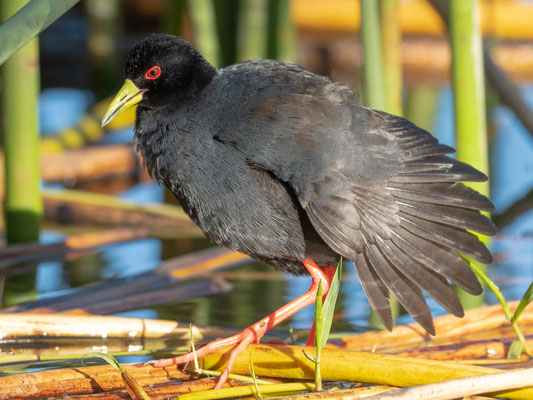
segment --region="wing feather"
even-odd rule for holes
[[[389,293],[387,288],[371,267],[366,252],[364,254],[358,253],[354,260],[355,267],[359,277],[361,284],[373,310],[374,310],[384,325],[388,330],[392,330],[393,325],[392,314],[388,297]]]
[[[492,236],[497,228],[480,212],[494,209],[489,199],[458,182],[480,182],[487,179],[483,173],[468,165],[447,156],[455,150],[440,143],[430,134],[404,119],[360,106],[353,91],[346,87],[315,76],[292,66],[288,76],[286,65],[278,76],[272,72],[282,64],[269,62],[268,86],[242,89],[253,93],[248,103],[238,105],[247,112],[234,119],[234,125],[228,126],[215,134],[216,141],[230,144],[239,149],[253,167],[266,170],[291,188],[314,228],[326,244],[339,255],[353,259],[364,290],[373,308],[388,329],[393,328],[388,296],[391,291],[411,315],[429,332],[433,332],[432,319],[421,291],[426,292],[454,315],[463,315],[462,307],[450,284],[455,284],[472,294],[480,294],[481,286],[471,269],[461,257],[462,253],[482,262],[490,262],[492,257],[488,249],[469,230]],[[256,74],[259,64],[251,64]]]

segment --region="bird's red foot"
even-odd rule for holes
[[[228,362],[214,389],[219,389],[225,383],[237,357],[246,347],[249,343],[258,343],[259,341],[268,330],[277,325],[303,308],[315,302],[319,282],[321,281],[323,297],[327,294],[335,271],[335,267],[329,267],[322,269],[316,265],[314,261],[307,259],[302,261],[313,280],[311,286],[307,292],[256,323],[250,326],[238,334],[224,339],[219,339],[210,343],[196,351],[196,357],[201,357],[228,346],[235,346],[231,352]],[[156,367],[165,367],[178,364],[183,364],[194,360],[194,353],[190,352],[186,354],[175,358],[157,360],[153,365]],[[311,331],[314,338],[314,323]]]

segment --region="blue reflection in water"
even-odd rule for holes
[[[107,272],[116,277],[126,276],[138,274],[153,269],[159,265],[161,260],[161,241],[154,238],[149,238],[121,244],[109,246],[103,255],[108,267]],[[134,204],[162,203],[164,195],[163,189],[156,182],[148,182],[137,185],[122,193],[119,197],[128,202]],[[105,276],[107,278],[112,276]]]
[[[505,210],[533,188],[533,137],[526,130],[511,111],[503,107],[499,107],[493,117],[498,127],[497,135],[494,137],[492,162],[493,168],[492,180],[493,188],[492,198],[498,210]],[[533,212],[531,211],[522,215],[505,228],[495,242],[493,247],[498,256],[498,262],[497,267],[493,268],[493,278],[500,286],[507,297],[511,299],[520,299],[532,280],[533,272]],[[524,96],[530,107],[533,107],[533,86],[529,86],[523,89]],[[497,302],[493,294],[488,295],[491,302]]]

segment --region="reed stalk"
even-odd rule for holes
[[[201,232],[180,207],[164,204],[155,204],[137,205],[125,202],[116,197],[73,190],[64,190],[60,191],[50,190],[44,190],[43,195],[46,218],[60,222],[79,223],[89,223],[108,227],[117,225],[124,226],[146,226],[154,236],[173,237],[201,237]]]
[[[397,0],[382,0],[380,10],[378,1],[372,0],[360,0],[361,14],[361,30],[363,45],[364,67],[364,93],[363,100],[366,106],[376,109],[383,110],[396,115],[402,115],[402,74],[400,44],[401,46],[401,36],[398,19],[398,5]],[[376,313],[372,310],[369,317],[369,324],[374,327],[383,328],[383,324]],[[400,313],[400,306],[396,299],[391,295],[390,300],[393,319]]]
[[[122,65],[122,60],[118,58],[120,53],[119,48],[121,27],[120,6],[118,0],[89,0],[85,2],[86,13],[89,29],[87,41],[88,47],[91,72],[91,87],[98,99],[109,94],[109,88],[119,85],[123,78]]]
[[[207,61],[217,68],[221,66],[221,59],[218,50],[215,16],[214,9],[210,0],[194,0],[187,3],[192,22],[194,33],[194,42],[195,46],[202,54]]]
[[[27,374],[0,377],[0,399],[15,399],[25,400],[58,397],[88,394],[102,392],[108,392],[124,390],[124,385],[119,371],[115,368],[109,365],[89,366],[72,368],[43,370]],[[188,388],[181,392],[188,392],[192,390],[202,390],[214,384],[212,380],[185,381],[190,375],[181,372],[174,368],[164,369],[140,364],[135,365],[123,365],[124,369],[140,383],[145,386],[155,385],[172,381],[175,386],[184,385]],[[183,381],[177,384],[177,380]]]
[[[477,340],[488,341],[512,337],[514,332],[510,322],[506,317],[500,304],[465,310],[465,316],[461,319],[449,314],[445,314],[434,319],[436,336],[430,338],[421,326],[414,322],[408,325],[398,326],[391,332],[385,330],[378,332],[367,332],[342,338],[343,347],[359,351],[398,352],[416,348],[426,348],[430,346],[443,346]],[[526,308],[520,317],[520,325],[524,327],[526,335],[531,332],[531,327],[533,323],[533,311]],[[514,313],[519,303],[516,301],[507,303],[510,310]],[[487,355],[491,354],[490,350]]]
[[[255,386],[251,385],[249,386],[244,386],[224,388],[215,390],[208,390],[200,392],[186,393],[178,397],[182,400],[209,400],[240,397],[245,396],[259,396]],[[261,394],[269,395],[278,394],[288,394],[294,392],[306,391],[315,387],[312,383],[300,382],[295,382],[293,383],[282,383],[260,386],[261,390]]]
[[[467,162],[483,172],[488,172],[489,166],[487,144],[485,104],[485,96],[482,46],[479,19],[479,9],[475,0],[450,0],[451,10],[450,30],[452,45],[452,65],[457,155],[458,159]],[[489,181],[480,183],[472,183],[471,186],[485,195],[489,194]]]
[[[5,340],[20,338],[38,337],[61,338],[73,337],[78,338],[132,339],[139,338],[149,339],[168,338],[188,340],[190,328],[188,324],[182,324],[174,321],[123,317],[83,315],[75,315],[63,313],[39,314],[26,313],[0,314],[0,333]],[[193,326],[195,338],[200,339],[229,333],[224,329]]]
[[[242,31],[247,33],[242,39],[242,60],[263,58],[272,59],[277,59],[290,62],[294,62],[294,31],[290,15],[290,2],[283,0],[260,0],[252,2],[244,2],[241,4],[242,10],[241,27]]]
[[[278,25],[278,53],[277,58],[287,62],[296,62],[296,56],[295,52],[296,44],[296,31],[292,20],[290,7],[292,2],[286,1],[281,1],[278,13],[279,22]]]
[[[366,398],[369,400],[402,400],[421,399],[446,400],[456,398],[464,398],[489,392],[498,392],[511,389],[524,388],[533,384],[533,368],[502,372],[494,374],[477,376],[424,385],[396,390],[391,390],[390,392]]]
[[[165,0],[165,12],[162,18],[162,28],[161,26],[163,32],[175,35],[183,36],[183,19],[185,10],[185,6],[186,0]]]
[[[268,17],[265,12],[267,5],[267,0],[257,0],[255,1],[241,2],[241,17],[239,23],[239,28],[240,32],[246,32],[246,35],[239,35],[238,39],[239,51],[239,60],[245,60],[260,59],[265,57],[265,31]]]
[[[80,1],[78,0],[31,0],[25,7],[21,8],[19,12],[15,13],[24,2],[22,1],[2,0],[2,9],[7,11],[3,13],[2,21],[8,16],[12,17],[0,26],[0,65],[46,28],[69,9]]]
[[[278,39],[279,18],[280,12],[280,0],[268,0],[267,3],[267,23],[266,46],[266,50],[265,55],[267,59],[276,59],[278,55],[279,40]]]
[[[38,112],[39,80],[38,39],[34,38],[9,58],[2,68],[2,82],[4,86],[2,92],[3,138],[5,182],[4,218],[7,244],[37,241],[39,237],[40,222],[43,211],[39,178],[39,137],[37,116]],[[5,306],[35,299],[35,273],[26,273],[18,276],[6,278],[3,287],[2,301]],[[15,14],[25,2],[14,0],[1,0],[0,7],[1,19],[5,21]],[[8,24],[8,30],[0,30],[0,39],[4,34],[9,36],[24,29],[19,26],[10,26],[7,21],[1,28]],[[17,43],[24,41],[24,38],[11,38]]]
[[[37,39],[33,39],[6,62],[3,68],[3,78],[4,88],[2,97],[3,115],[3,143],[5,154],[6,188],[5,203],[5,213],[8,243],[17,243],[37,240],[42,212],[42,203],[39,185],[39,159],[38,154],[39,140],[37,114],[39,88],[38,45]],[[14,14],[21,7],[21,2],[16,0],[3,0],[1,4],[2,19],[5,20]]]
[[[220,66],[223,67],[236,63],[238,59],[238,32],[239,24],[238,24],[241,5],[239,0],[212,0],[212,4],[215,14],[216,26],[216,30],[218,38],[218,43],[220,59]]]
[[[460,363],[430,360],[392,355],[324,348],[322,352],[321,368],[323,380],[371,383],[395,386],[413,386],[481,375],[497,373],[501,371],[494,368],[481,367]],[[265,377],[270,376],[297,379],[314,379],[314,363],[303,354],[301,347],[292,346],[256,345],[250,345],[252,349],[255,368],[257,375]],[[232,347],[228,347],[205,356],[198,360],[201,368],[220,370],[224,368]],[[531,387],[502,392],[491,393],[490,396],[501,398],[518,399],[531,398],[533,391]],[[249,356],[245,354],[240,354],[235,361],[232,371],[238,374],[249,374]],[[312,351],[311,347],[306,349],[308,354]]]
[[[453,86],[457,157],[461,161],[467,162],[479,170],[488,173],[489,168],[486,126],[484,77],[483,70],[483,55],[478,6],[476,0],[451,0],[449,4],[450,8],[450,30],[452,54],[452,80]],[[461,290],[459,293],[464,306],[468,308],[479,306],[483,301],[482,297],[469,295]],[[469,185],[484,195],[489,195],[489,181],[483,182],[470,183]],[[482,238],[486,243],[488,238]]]
[[[439,91],[437,88],[428,86],[418,86],[410,89],[408,93],[405,108],[405,114],[407,118],[418,126],[426,130],[431,132],[434,124],[436,107],[439,96]]]
[[[385,110],[389,113],[400,116],[403,114],[402,87],[401,34],[398,9],[399,5],[398,0],[381,0],[381,7],[380,11],[383,64],[383,75],[385,99]]]
[[[363,47],[364,69],[364,81],[363,100],[365,105],[373,109],[385,110],[386,104],[383,82],[383,71],[379,21],[378,2],[375,0],[360,0],[361,14],[361,32]]]

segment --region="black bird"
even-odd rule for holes
[[[158,34],[149,36],[135,46],[128,55],[125,68],[126,82],[105,113],[103,126],[129,106],[137,104],[135,131],[138,149],[150,174],[174,193],[186,211],[211,241],[249,255],[293,274],[310,274],[314,282],[307,293],[235,336],[213,342],[196,353],[200,356],[223,346],[236,345],[218,385],[225,381],[235,358],[249,343],[258,341],[268,329],[315,301],[318,283],[322,282],[325,295],[340,256],[353,260],[364,290],[372,307],[389,330],[393,326],[389,302],[390,292],[423,328],[434,335],[432,317],[423,296],[423,290],[454,315],[463,316],[463,308],[451,285],[455,284],[471,294],[478,295],[482,290],[476,277],[459,253],[484,263],[492,262],[492,255],[471,231],[494,235],[497,228],[479,211],[492,211],[494,206],[486,197],[460,183],[486,181],[486,176],[469,165],[448,157],[453,148],[439,143],[433,136],[405,119],[362,106],[356,93],[348,87],[312,73],[292,64],[271,60],[247,61],[218,70],[211,66],[190,43],[176,36]],[[191,354],[172,359],[158,361],[157,367],[190,361]]]

